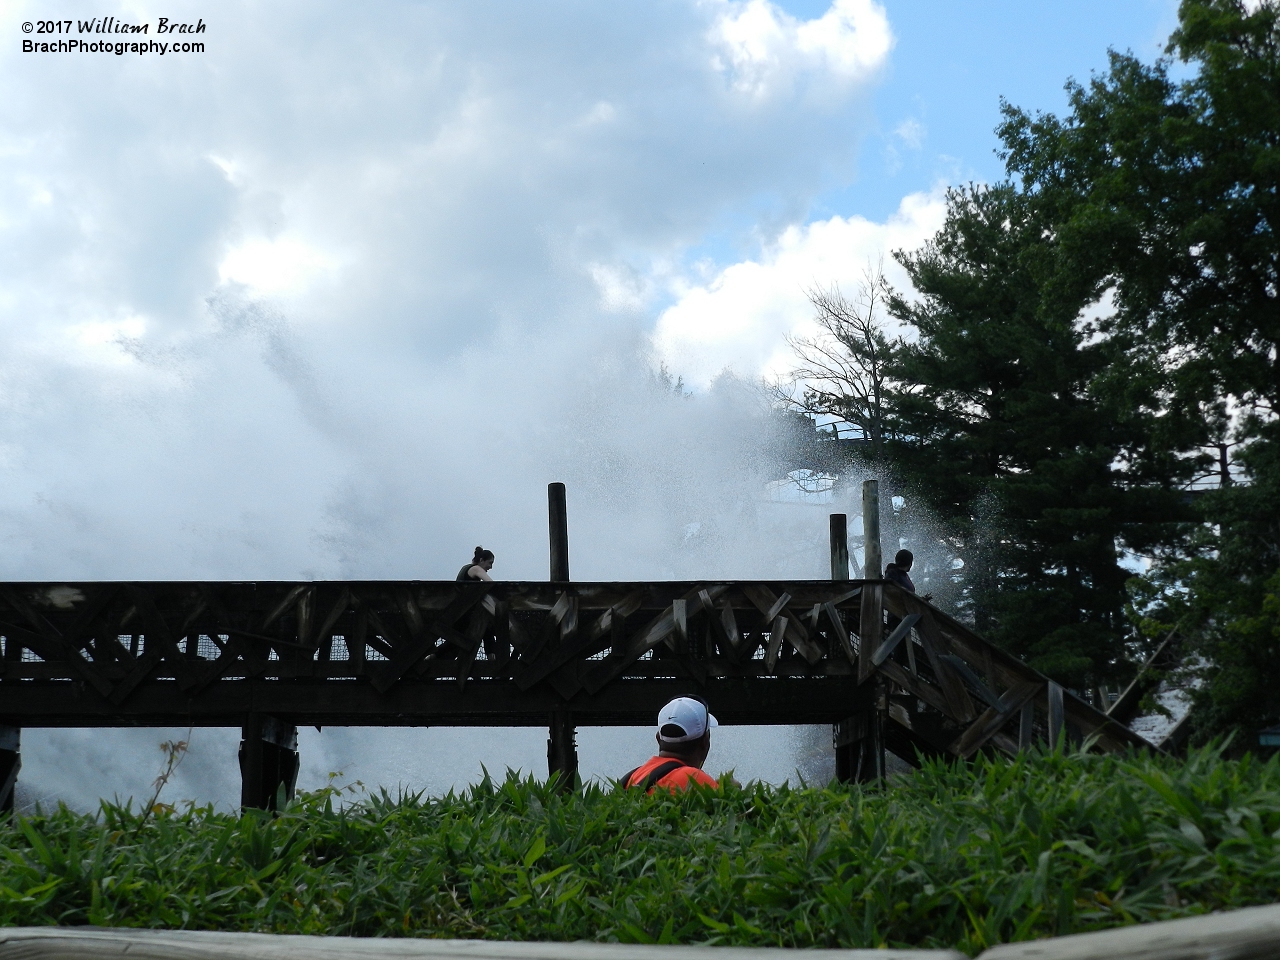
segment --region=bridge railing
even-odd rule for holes
[[[1091,738],[1104,751],[1146,745],[1142,739],[927,602],[886,581],[801,581],[591,582],[489,582],[423,581],[15,583],[0,585],[0,726],[233,725],[245,727],[255,758],[259,736],[288,752],[296,724],[547,724],[562,774],[575,770],[574,726],[603,723],[650,724],[655,709],[669,696],[701,692],[727,723],[837,723],[837,763],[846,778],[882,773],[885,747],[911,761],[920,752],[968,757],[985,748],[1014,752],[1036,742]]]

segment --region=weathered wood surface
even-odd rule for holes
[[[724,581],[624,583],[401,581],[206,583],[0,583],[0,723],[21,726],[199,725],[240,726],[250,713],[270,713],[289,723],[323,725],[545,725],[552,710],[570,710],[575,724],[649,724],[655,705],[672,696],[700,693],[726,723],[829,723],[860,712],[881,677],[900,706],[887,721],[901,726],[894,739],[924,752],[968,756],[983,748],[1011,752],[1049,737],[1051,708],[1047,679],[923,600],[882,581]],[[1062,698],[1063,724],[1073,737],[1093,738],[1103,751],[1146,745],[1126,727],[1068,693]]]
[[[980,960],[1275,960],[1280,957],[1280,905],[1270,905],[1178,920],[1133,926],[1107,931],[1003,945],[991,948],[980,955]]]
[[[321,937],[236,933],[52,927],[0,928],[0,960],[259,960],[338,960],[342,958],[392,958],[396,960],[678,960],[779,960],[796,957],[798,951],[774,948],[744,948],[576,943]],[[1280,904],[1093,933],[1000,945],[983,952],[978,960],[1272,960],[1280,956]],[[959,952],[940,950],[823,950],[820,956],[834,960],[963,960]]]
[[[541,942],[320,937],[240,933],[42,927],[0,929],[0,960],[202,960],[332,960],[388,958],[392,960],[781,960],[794,957],[797,951],[780,948],[752,948]],[[910,950],[823,950],[820,956],[834,960],[964,960],[963,954],[952,951]]]

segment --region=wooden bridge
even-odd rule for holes
[[[548,770],[570,782],[577,769],[575,727],[583,725],[651,725],[659,707],[674,695],[704,696],[723,724],[832,723],[838,776],[861,781],[883,775],[885,749],[911,762],[920,754],[968,757],[980,750],[1018,751],[1037,741],[1092,737],[1103,751],[1148,745],[1140,737],[916,596],[885,580],[848,580],[842,515],[832,553],[835,579],[818,581],[568,582],[566,542],[557,540],[553,508],[552,566],[564,578],[546,582],[457,582],[453,581],[0,583],[0,803],[12,806],[22,727],[240,726],[243,805],[271,806],[281,785],[290,794],[297,776],[297,725],[548,726]]]

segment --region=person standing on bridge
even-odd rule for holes
[[[658,714],[658,728],[656,737],[659,753],[639,767],[624,775],[621,782],[625,788],[639,787],[649,794],[657,787],[664,787],[673,793],[696,784],[717,787],[719,782],[701,770],[710,749],[710,729],[719,725],[705,702],[693,697],[679,697],[666,704]]]
[[[472,561],[462,567],[456,579],[458,581],[492,581],[489,571],[493,568],[495,556],[493,552],[485,549],[481,546],[477,546]]]
[[[909,575],[909,571],[913,565],[914,557],[912,552],[902,548],[896,554],[893,562],[887,565],[884,572],[884,579],[891,581],[910,593],[916,593],[915,585]]]
[[[917,593],[914,583],[909,574],[914,562],[914,555],[910,550],[902,549],[897,552],[893,562],[885,566],[884,579],[894,583],[911,594]],[[900,620],[890,613],[888,624],[890,630],[894,629]],[[924,601],[931,602],[933,597],[930,593],[920,596]]]

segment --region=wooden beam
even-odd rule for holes
[[[23,643],[45,659],[64,659],[71,664],[76,673],[103,695],[110,693],[112,685],[80,651],[65,641],[55,627],[33,609],[16,590],[0,588],[0,599],[6,600],[34,629],[27,630],[15,625],[4,624],[0,625],[8,634],[17,636]]]
[[[1115,702],[1105,711],[1108,717],[1121,723],[1127,724],[1133,719],[1144,696],[1158,685],[1163,678],[1163,671],[1173,665],[1176,660],[1175,654],[1178,644],[1178,636],[1176,628],[1168,633],[1155,651],[1139,669],[1134,678]]]
[[[258,629],[264,630],[287,610],[304,591],[311,589],[309,584],[299,584],[288,591],[263,618],[260,623]]]
[[[894,585],[886,585],[886,598],[895,598],[887,606],[917,604],[925,605],[950,651],[977,669],[982,670],[985,657],[989,656],[994,676],[1007,687],[1023,681],[1044,678],[1039,673],[1006,652],[990,644],[965,625],[937,609],[900,590]],[[1108,720],[1106,715],[1068,692],[1064,692],[1064,717],[1082,730],[1086,736],[1094,736],[1101,747],[1109,750],[1130,747],[1147,748],[1150,744],[1121,724]]]
[[[1030,749],[1034,741],[1034,716],[1035,706],[1034,701],[1029,701],[1021,707],[1019,728],[1018,747],[1019,752]]]
[[[643,597],[638,591],[632,591],[597,617],[590,627],[572,643],[544,651],[536,657],[527,661],[523,659],[515,675],[516,682],[523,689],[527,689],[578,656],[594,654],[599,649],[601,640],[608,632],[611,645],[615,617],[619,622],[639,609]],[[568,612],[567,605],[564,612]]]
[[[708,948],[698,945],[643,945],[579,941],[562,943],[411,938],[292,935],[195,930],[158,930],[85,927],[9,927],[0,929],[0,956],[9,960],[119,960],[124,957],[175,960],[553,960],[707,960]],[[952,950],[889,949],[877,950],[828,949],[822,955],[825,960],[965,960],[964,955]],[[795,952],[791,947],[714,947],[714,960],[789,960]],[[1117,960],[1127,959],[1112,952],[1099,954]]]
[[[463,690],[451,679],[407,676],[385,693],[378,693],[366,679],[253,679],[224,681],[193,697],[180,690],[174,680],[154,679],[141,686],[125,705],[119,708],[89,689],[76,697],[74,681],[20,681],[5,690],[0,712],[5,723],[20,719],[23,727],[241,726],[247,713],[269,703],[274,715],[298,725],[356,726],[545,726],[550,711],[564,705],[563,698],[546,684],[522,692],[510,679],[473,677]],[[871,688],[858,688],[853,675],[816,678],[780,676],[708,676],[701,689],[722,724],[831,723],[847,715]],[[615,724],[649,726],[656,708],[668,699],[689,694],[692,682],[678,663],[658,664],[646,676],[621,677],[594,693],[584,690],[571,701],[577,725]]]
[[[830,514],[829,521],[830,562],[832,581],[848,581],[850,577],[850,571],[847,526],[847,516],[843,514]]]
[[[296,634],[298,641],[302,646],[313,647],[315,638],[312,631],[316,625],[315,620],[316,588],[313,587],[302,592],[298,597],[295,608],[297,621]]]
[[[20,737],[20,727],[0,724],[0,814],[12,812],[15,806],[16,785],[21,766]]]
[[[1048,692],[1047,701],[1049,750],[1057,750],[1063,739],[1065,720],[1063,689],[1058,683],[1051,680],[1048,683]]]
[[[687,607],[688,601],[683,598],[677,598],[672,600],[672,612],[674,629],[666,638],[667,645],[673,650],[688,651],[688,612]]]
[[[566,582],[570,581],[569,568],[569,551],[567,525],[567,506],[566,489],[564,483],[554,482],[548,485],[548,504],[550,573],[549,578],[551,582]]]
[[[934,617],[934,610],[918,598],[897,590],[895,586],[887,591],[890,601],[902,601],[902,617],[913,611],[920,614],[917,629],[930,669],[945,694],[948,706],[946,712],[951,719],[961,723],[970,723],[976,714],[970,697],[955,672],[942,656],[946,649],[945,643]]]
[[[942,691],[921,678],[914,677],[893,660],[884,662],[879,672],[888,679],[945,716],[949,714],[948,703]]]
[[[784,591],[783,597],[777,597],[767,585],[756,583],[747,583],[742,585],[742,593],[761,613],[764,617],[766,624],[771,624],[785,611],[792,598],[791,594]],[[797,651],[811,664],[817,663],[824,655],[822,648],[811,639],[800,618],[788,614],[786,638]]]
[[[743,649],[743,636],[739,628],[733,604],[729,597],[724,597],[720,610],[719,624],[730,646],[731,655],[741,661],[750,656]],[[712,609],[709,602],[705,605],[708,612]]]
[[[860,683],[870,678],[875,668],[874,658],[882,639],[883,625],[882,587],[878,584],[867,584],[862,591],[860,611],[858,679]]]
[[[407,641],[402,639],[393,646],[391,660],[372,675],[372,683],[380,692],[384,692],[403,677],[416,663],[433,650],[439,637],[454,643],[463,651],[469,651],[470,647],[463,638],[452,629],[454,623],[483,600],[489,591],[489,582],[482,582],[474,585],[462,585],[444,610],[436,616],[417,638]],[[385,635],[385,624],[374,610],[370,610],[370,620]]]
[[[764,613],[765,620],[772,623],[785,608],[792,599],[790,593],[783,592],[781,596],[776,598]],[[759,588],[763,590],[768,588]]]
[[[864,539],[864,573],[868,580],[879,580],[883,578],[884,568],[881,546],[880,511],[878,480],[871,479],[864,481],[862,492],[863,525]]]
[[[766,672],[771,674],[775,672],[777,662],[781,647],[788,625],[788,617],[779,617],[773,621],[769,637],[765,660]]]
[[[857,665],[857,654],[852,645],[841,615],[834,605],[829,602],[823,604],[823,609],[836,634],[837,642],[851,664]]]
[[[1271,904],[1153,923],[1139,923],[1121,928],[1038,940],[997,945],[983,952],[980,956],[983,960],[1154,960],[1260,960],[1277,957],[1280,940],[1280,905]]]
[[[585,678],[583,686],[590,693],[595,693],[606,684],[621,675],[626,666],[663,641],[675,628],[675,617],[672,607],[664,611],[636,634],[624,655],[616,660],[611,658],[598,664]],[[703,593],[713,601],[722,595],[729,587],[725,584],[716,584],[706,587],[697,587],[686,593],[683,598],[686,602],[686,616],[695,615],[703,610]],[[705,680],[705,669],[702,673]]]
[[[888,658],[899,643],[909,635],[911,629],[921,618],[920,614],[910,614],[901,620],[886,640],[882,643],[873,656],[872,661],[874,666],[879,666]]]
[[[414,640],[422,639],[429,630],[423,616],[423,612],[410,591],[406,587],[400,586],[390,590],[393,600],[408,630],[409,637]],[[456,597],[445,609],[448,610],[456,601]]]
[[[999,701],[981,714],[952,745],[951,752],[965,759],[969,758],[991,740],[1011,718],[1044,689],[1045,684],[1034,681],[1027,681],[1005,692]]]

